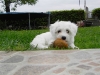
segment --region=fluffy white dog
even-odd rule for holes
[[[51,44],[52,46],[52,42],[53,43],[55,39],[60,38],[64,40],[68,43],[68,47],[70,48],[74,48],[72,49],[77,48],[79,48],[75,46],[74,43],[74,38],[77,32],[78,26],[75,24],[69,21],[58,21],[56,22],[55,23],[50,25],[50,32],[43,33],[39,35],[36,36],[30,44],[33,48],[41,49],[45,49],[49,47]]]

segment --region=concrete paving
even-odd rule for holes
[[[85,50],[85,49],[83,50],[45,50],[29,51],[15,51],[7,53],[8,52],[0,51],[0,75],[100,75],[100,49],[91,49]]]

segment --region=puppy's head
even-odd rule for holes
[[[72,23],[69,21],[57,21],[53,24],[51,24],[50,29],[51,34],[56,38],[60,38],[64,40],[69,41],[72,36],[74,37],[76,35],[78,26],[76,24]]]

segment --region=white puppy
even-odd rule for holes
[[[74,43],[74,38],[77,32],[78,26],[76,24],[72,23],[69,21],[58,21],[56,22],[55,23],[50,25],[50,32],[43,33],[39,35],[36,36],[30,44],[33,48],[41,49],[45,49],[49,47],[54,41],[55,39],[60,38],[64,40],[68,43],[68,47],[70,48],[74,48],[72,49],[77,48],[79,48],[75,46]]]

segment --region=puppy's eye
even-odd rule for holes
[[[69,30],[66,30],[67,33],[69,33]]]
[[[58,33],[62,32],[60,31],[62,30],[58,30]]]

